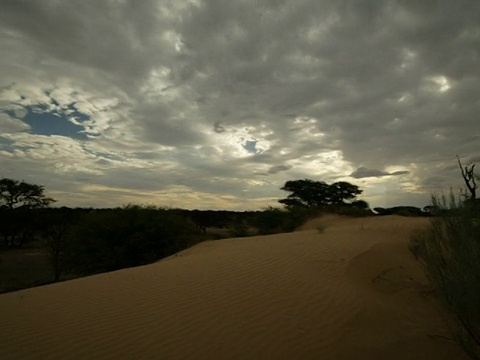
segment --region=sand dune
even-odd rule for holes
[[[447,359],[467,359],[458,345],[450,339],[439,301],[429,291],[429,285],[421,269],[407,249],[408,237],[411,232],[427,223],[426,219],[393,217],[358,219],[330,216],[308,222],[300,231],[287,234],[205,242],[155,264],[7,294],[0,295],[0,358],[7,359]],[[315,230],[321,223],[328,226],[323,234]]]

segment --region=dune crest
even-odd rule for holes
[[[5,359],[129,359],[469,359],[449,336],[440,304],[429,291],[429,284],[422,270],[407,248],[409,233],[427,224],[425,219],[392,216],[356,219],[328,216],[308,222],[301,231],[285,234],[205,242],[151,265],[104,274],[52,285],[0,295],[0,317],[3,321],[0,336],[0,358]],[[315,228],[322,225],[327,229],[321,234]]]

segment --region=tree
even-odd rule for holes
[[[366,201],[362,200],[356,200],[351,203],[351,204],[353,207],[364,210],[368,210],[370,207],[368,203]]]
[[[47,209],[50,211],[42,213],[41,220],[43,227],[41,234],[45,244],[45,249],[48,259],[53,271],[53,281],[58,282],[64,269],[64,254],[69,236],[69,230],[74,224],[78,217],[74,210],[64,207],[57,209]]]
[[[308,179],[303,180],[297,180],[287,181],[281,189],[292,193],[287,198],[279,200],[279,202],[287,206],[301,206],[309,208],[314,207],[320,207],[325,205],[338,204],[345,204],[345,200],[352,200],[362,192],[358,187],[347,182],[337,182],[330,185],[322,181],[315,181]]]
[[[344,200],[353,200],[356,196],[361,194],[362,192],[358,187],[347,182],[341,181],[342,182],[337,182],[330,185],[328,190],[329,194],[329,202],[333,204],[344,204]]]
[[[467,165],[463,167],[461,163],[460,159],[457,154],[457,159],[459,167],[461,171],[462,176],[465,182],[467,189],[470,194],[471,195],[465,194],[464,195],[466,199],[466,200],[475,201],[476,197],[476,191],[478,187],[478,186],[475,181],[475,177],[474,172],[475,164],[473,164],[469,166]]]
[[[288,206],[299,206],[310,207],[319,206],[325,203],[328,196],[328,191],[329,185],[322,181],[313,181],[309,179],[303,180],[295,180],[287,181],[281,189],[292,193],[285,199],[278,200],[281,203]]]
[[[31,210],[34,209],[46,207],[55,200],[45,195],[43,186],[24,182],[6,178],[0,178],[0,216],[2,220],[2,224],[0,228],[0,232],[3,235],[6,246],[14,246],[21,247],[24,243],[32,238],[38,227],[38,219],[32,215]]]
[[[6,178],[2,178],[0,181],[0,207],[6,207],[11,210],[17,207],[34,208],[38,208],[45,207],[55,201],[54,198],[46,197],[44,193],[45,189],[42,185],[36,185],[25,182]]]

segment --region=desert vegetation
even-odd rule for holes
[[[477,188],[473,171],[474,166],[463,167],[458,159],[461,171],[468,189],[457,199],[451,191],[449,198],[445,196],[432,196],[432,203],[430,208],[434,215],[430,220],[430,226],[424,231],[413,236],[410,243],[410,249],[417,258],[423,265],[436,291],[441,297],[455,318],[453,329],[455,336],[470,356],[475,359],[480,359],[480,289],[478,285],[480,280],[480,204],[475,197]]]
[[[230,211],[208,211],[162,208],[153,206],[131,205],[112,209],[52,208],[48,206],[56,200],[46,196],[44,186],[3,178],[0,182],[0,235],[3,240],[0,244],[0,293],[67,279],[151,263],[175,253],[203,240],[291,231],[304,221],[309,212],[304,209],[285,209],[267,208],[261,211],[238,212]]]
[[[310,218],[326,213],[334,213],[353,216],[373,215],[367,202],[355,198],[363,192],[356,186],[345,182],[338,182],[330,185],[324,182],[306,179],[287,181],[281,189],[289,193],[286,199],[279,200],[281,207],[269,207],[256,211],[225,211],[176,209],[132,204],[118,208],[107,209],[50,207],[56,200],[47,196],[43,186],[4,178],[0,180],[0,235],[3,239],[0,246],[0,292],[4,292],[109,271],[151,263],[189,247],[201,241],[289,232],[294,231]]]

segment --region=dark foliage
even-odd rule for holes
[[[41,224],[37,215],[37,210],[25,208],[18,208],[12,209],[4,208],[0,210],[0,233],[3,238],[3,244],[7,247],[21,247],[26,243],[30,242],[35,236],[37,234]]]
[[[326,205],[337,204],[345,204],[345,201],[353,200],[358,195],[363,192],[355,185],[353,185],[347,182],[337,182],[330,185],[322,181],[315,181],[308,179],[303,180],[297,180],[287,181],[281,189],[291,193],[287,198],[278,201],[288,207],[295,206],[301,206],[309,208],[320,208]]]
[[[129,206],[121,209],[101,210],[94,210],[82,218],[72,230],[72,238],[65,250],[65,262],[70,267],[70,271],[80,274],[89,274],[115,270],[149,263],[173,254],[188,247],[194,243],[200,241],[199,232],[192,223],[173,211],[154,208],[145,208],[138,206]]]
[[[242,213],[230,211],[199,210],[185,210],[179,209],[179,213],[188,218],[201,230],[204,235],[206,234],[206,229],[210,227],[223,228],[230,226]]]
[[[370,208],[369,204],[366,201],[362,200],[356,200],[351,203],[352,208],[353,207],[359,209],[366,210]]]
[[[45,190],[43,186],[6,178],[2,178],[0,181],[0,207],[5,207],[11,210],[17,207],[30,208],[40,208],[45,207],[55,201],[54,199],[47,197],[44,193]]]
[[[480,280],[480,230],[479,213],[475,209],[460,204],[456,204],[452,196],[451,206],[447,209],[445,198],[441,201],[434,197],[433,204],[435,208],[444,210],[431,219],[431,226],[424,232],[418,234],[411,239],[410,249],[426,268],[427,273],[436,289],[457,319],[460,326],[457,335],[460,342],[468,353],[475,359],[480,359],[480,289],[478,285]]]
[[[372,211],[367,207],[366,209],[362,206],[356,206],[352,203],[353,204],[333,204],[323,207],[323,212],[354,217],[361,217],[374,215]]]
[[[5,247],[21,247],[27,242],[33,239],[41,225],[35,211],[37,209],[45,208],[55,200],[44,195],[45,188],[42,186],[6,178],[0,178],[0,233],[3,238]]]
[[[378,207],[374,208],[374,211],[379,215],[390,215],[411,216],[430,216],[430,211],[425,211],[417,207],[411,206],[395,206],[397,207],[386,208]]]
[[[257,211],[251,220],[251,223],[258,231],[261,235],[293,231],[296,229],[306,221],[311,215],[311,211],[310,211],[304,207],[291,207],[288,209],[282,209],[270,207],[262,211],[258,212]]]
[[[45,245],[44,245],[48,260],[53,272],[53,281],[55,282],[59,281],[66,266],[64,262],[64,255],[68,242],[71,237],[71,229],[78,220],[80,216],[80,211],[63,207],[59,209],[44,209],[43,211],[37,212],[42,225],[41,228],[40,233]]]

